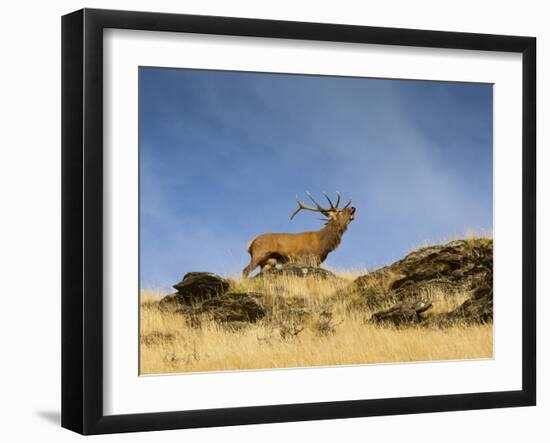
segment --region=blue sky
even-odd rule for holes
[[[140,72],[140,271],[142,287],[168,287],[190,271],[209,271],[221,274],[238,273],[249,261],[246,242],[265,232],[297,232],[322,228],[314,213],[303,212],[290,221],[297,193],[303,199],[307,190],[321,198],[321,191],[353,198],[357,213],[339,248],[330,255],[324,265],[333,268],[375,268],[392,262],[424,242],[440,241],[470,229],[492,229],[492,85],[480,84],[192,70],[141,67]]]

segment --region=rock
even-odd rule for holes
[[[183,303],[185,303],[182,299],[177,297],[179,295],[176,293],[172,294],[169,294],[162,298],[159,302],[159,308],[162,310],[173,311],[183,306]]]
[[[249,292],[243,293],[227,293],[218,297],[207,300],[202,303],[198,309],[199,313],[209,313],[217,322],[248,322],[253,323],[262,318],[266,315],[266,310],[259,300],[264,296],[262,294]]]
[[[371,309],[376,308],[390,301],[394,301],[393,297],[389,295],[389,287],[394,277],[389,267],[385,267],[367,274],[359,277],[354,281],[348,287],[344,289],[340,295],[344,297],[346,293],[358,294],[366,307]]]
[[[225,279],[213,273],[201,272],[191,272],[186,274],[181,281],[173,286],[177,291],[176,293],[165,297],[160,301],[161,305],[172,304],[180,304],[180,305],[196,303],[224,294],[229,288],[229,282]]]
[[[375,313],[371,317],[370,321],[374,323],[390,323],[396,326],[401,326],[410,324],[420,323],[426,319],[422,314],[432,307],[432,303],[426,300],[424,301],[420,301],[400,304],[386,310]]]
[[[408,301],[412,301],[424,298],[429,298],[436,292],[440,292],[444,293],[448,296],[457,296],[463,294],[465,290],[467,291],[471,287],[455,282],[454,282],[443,276],[425,281],[408,281],[397,289],[393,290],[390,290],[390,294],[397,300],[403,302]]]
[[[492,239],[475,239],[473,240],[459,240],[440,245],[425,247],[411,253],[404,258],[390,265],[357,278],[345,291],[349,294],[359,296],[362,303],[372,310],[389,303],[407,303],[429,298],[433,291],[442,291],[449,296],[462,295],[466,292],[474,291],[480,287],[492,287],[493,245]]]
[[[396,290],[409,283],[413,283],[444,279],[449,284],[453,284],[472,289],[480,283],[476,280],[485,280],[489,273],[492,278],[493,251],[493,243],[491,239],[478,239],[474,240],[458,240],[442,245],[431,246],[419,249],[408,255],[403,259],[395,263],[391,267],[394,272],[403,275],[391,283],[391,289]]]
[[[454,310],[444,315],[444,318],[449,321],[465,321],[469,323],[488,323],[493,321],[493,292],[492,287],[485,286],[476,290],[471,298],[467,299],[464,303]]]
[[[273,267],[266,271],[257,274],[254,278],[276,277],[285,276],[309,278],[328,279],[338,279],[338,277],[333,273],[327,270],[317,267],[293,263],[289,263],[278,267]]]

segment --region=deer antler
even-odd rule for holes
[[[333,204],[333,203],[329,196],[324,192],[323,193],[323,194],[329,203],[331,207],[331,209],[339,209],[338,207],[341,200],[341,196],[339,192],[337,191],[336,190],[337,198],[336,204]]]
[[[332,210],[333,209],[335,208],[335,207],[329,196],[325,193],[327,192],[323,192],[323,194],[329,203]]]
[[[309,210],[309,211],[325,213],[329,211],[329,209],[326,209],[322,207],[315,201],[311,195],[311,194],[307,193],[307,194],[317,207],[316,208],[306,205],[298,199],[298,196],[296,196],[296,200],[298,204],[298,208],[293,212],[290,218],[293,219],[296,214],[301,210]]]
[[[307,195],[310,200],[316,205],[317,209],[317,211],[322,212],[327,212],[331,210],[333,208],[331,204],[331,208],[325,208],[320,205],[313,197],[309,192],[306,192]]]
[[[343,210],[347,208],[351,203],[351,198],[349,201],[342,209],[338,207],[341,200],[341,196],[339,192],[337,192],[337,200],[335,205],[328,195],[324,191],[323,194],[327,200],[330,205],[330,208],[326,208],[320,205],[308,191],[306,193],[309,199],[314,203],[316,207],[314,208],[310,206],[306,205],[298,199],[298,196],[296,196],[296,200],[298,204],[298,208],[293,212],[290,218],[293,219],[296,214],[301,210],[307,210],[315,212],[320,212],[326,217],[330,220],[329,212],[338,212]],[[322,219],[324,221],[328,221],[323,219]]]

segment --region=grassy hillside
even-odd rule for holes
[[[456,315],[442,326],[441,322],[430,321],[448,313],[459,311],[465,301],[471,299],[483,277],[485,284],[492,275],[492,239],[477,239],[420,249],[397,263],[378,271],[358,273],[339,272],[329,278],[322,276],[273,275],[249,280],[229,279],[229,293],[250,294],[266,313],[255,322],[220,320],[219,312],[204,311],[199,301],[183,307],[158,303],[164,295],[152,290],[143,290],[141,296],[140,373],[146,374],[359,364],[439,360],[491,358],[493,354],[493,326],[491,321],[466,321]],[[434,305],[419,322],[400,326],[389,323],[373,323],[372,314],[390,308],[406,298],[422,297]],[[492,312],[492,290],[491,286],[491,316]],[[418,275],[427,277],[420,281]]]

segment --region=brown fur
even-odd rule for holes
[[[311,231],[300,233],[267,233],[259,236],[250,243],[247,249],[251,256],[250,264],[243,271],[244,279],[259,265],[263,272],[279,263],[292,262],[298,262],[318,266],[325,260],[329,253],[336,249],[340,243],[343,235],[349,224],[354,219],[355,207],[331,211],[327,215],[330,219],[323,228],[317,231]]]

